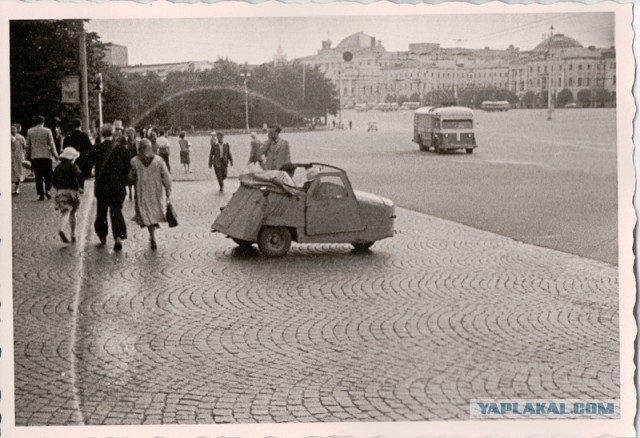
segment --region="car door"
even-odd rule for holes
[[[357,201],[345,176],[341,174],[331,173],[318,175],[311,184],[307,192],[306,201],[306,231],[308,235],[318,235],[344,232],[359,231],[364,228]]]

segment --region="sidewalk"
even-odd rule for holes
[[[181,225],[158,230],[158,251],[149,250],[147,231],[132,224],[133,202],[126,200],[125,209],[129,236],[121,253],[112,252],[113,239],[101,248],[92,229],[95,206],[90,183],[84,195],[79,216],[79,240],[74,246],[60,243],[52,201],[38,201],[32,184],[25,184],[21,195],[13,198],[13,250],[16,425],[388,421],[469,419],[469,399],[496,398],[619,398],[617,267],[563,253],[520,243],[507,238],[398,208],[397,236],[376,243],[368,254],[354,254],[348,244],[294,245],[283,259],[265,259],[257,250],[240,254],[231,240],[210,231],[211,222],[239,184],[229,179],[224,193],[218,192],[214,181],[195,179],[175,182],[173,197]]]

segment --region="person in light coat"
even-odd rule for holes
[[[135,214],[134,221],[141,226],[148,228],[151,249],[156,249],[157,245],[154,232],[161,222],[166,222],[164,195],[166,194],[166,202],[170,202],[172,182],[170,174],[164,161],[161,157],[153,153],[151,142],[147,139],[142,139],[138,147],[138,155],[131,160],[131,169],[129,177],[135,186]]]

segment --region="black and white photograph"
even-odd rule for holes
[[[246,3],[190,4],[119,2],[69,4],[8,2],[1,4],[1,135],[12,137],[1,158],[0,272],[2,372],[2,431],[9,437],[79,436],[176,437],[285,437],[552,436],[635,436],[634,340],[635,336],[634,211],[632,6],[614,3],[530,5],[485,4],[395,5]]]

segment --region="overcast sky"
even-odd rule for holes
[[[609,47],[614,45],[614,14],[599,13],[464,15],[449,15],[306,17],[226,18],[124,20],[91,20],[87,27],[100,35],[103,42],[111,42],[128,47],[129,65],[205,60],[214,61],[220,57],[241,63],[258,64],[271,61],[279,43],[288,59],[312,55],[321,47],[321,41],[329,36],[335,47],[343,38],[360,31],[380,39],[387,51],[406,51],[410,42],[438,42],[443,47],[455,47],[505,49],[511,44],[522,50],[530,50],[541,42],[544,34],[548,34],[550,25],[554,25],[554,33],[562,33],[576,39],[585,46]]]

